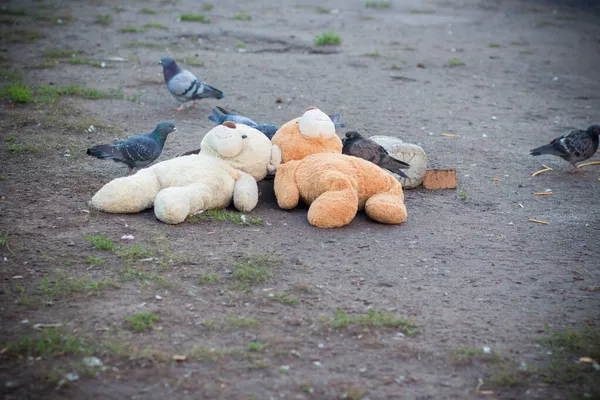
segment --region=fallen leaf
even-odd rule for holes
[[[592,286],[584,288],[585,291],[600,291],[600,286]]]
[[[592,358],[588,357],[581,357],[579,360],[580,362],[585,363],[594,363],[594,360]]]
[[[550,192],[543,191],[545,192],[537,192],[533,194],[536,196],[550,195],[554,194],[550,191]]]
[[[493,181],[500,181],[500,178],[493,178]]]
[[[172,358],[175,361],[181,362],[183,361],[187,361],[188,357],[184,355],[173,355]]]
[[[547,225],[549,224],[549,222],[535,219],[531,218],[529,218],[528,221],[531,222]]]
[[[495,393],[491,390],[481,390],[477,392],[478,394],[485,395],[492,395]]]
[[[442,133],[441,136],[448,137],[457,137],[460,135],[446,133]]]

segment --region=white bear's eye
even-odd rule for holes
[[[247,135],[242,135],[242,139],[246,139],[247,137]]]

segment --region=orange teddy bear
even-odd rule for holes
[[[300,199],[310,205],[307,217],[310,224],[322,228],[332,228],[341,227],[350,223],[358,211],[364,208],[367,215],[377,222],[389,224],[399,224],[406,220],[407,215],[402,187],[400,183],[385,171],[376,165],[363,159],[342,154],[342,140],[336,135],[334,125],[327,115],[315,107],[310,107],[302,116],[286,123],[280,128],[272,139],[272,143],[281,149],[282,163],[277,169],[274,184],[275,195],[279,206],[284,209],[292,209],[296,207]]]

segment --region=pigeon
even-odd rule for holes
[[[195,107],[197,100],[205,98],[211,98],[220,99],[224,97],[223,92],[209,85],[198,78],[194,74],[187,70],[182,70],[171,56],[163,56],[159,62],[163,67],[164,80],[170,93],[181,103],[185,103],[193,100],[192,107]],[[178,111],[184,109],[184,104],[176,109]]]
[[[152,133],[136,135],[124,140],[115,142],[111,144],[101,144],[87,150],[87,154],[102,159],[111,159],[116,162],[120,162],[125,164],[129,167],[128,176],[134,168],[141,168],[147,166],[159,157],[162,151],[168,135],[177,130],[173,121],[165,121],[158,124]]]
[[[586,130],[574,130],[564,135],[553,140],[548,144],[534,149],[530,151],[530,155],[535,156],[548,154],[560,157],[571,164],[575,169],[568,172],[572,173],[579,170],[576,163],[591,158],[597,151],[599,143],[600,125],[592,125]]]
[[[271,140],[279,128],[279,126],[268,123],[259,124],[247,117],[232,113],[221,107],[216,107],[221,114],[219,114],[213,107],[212,114],[207,118],[217,124],[227,121],[244,124],[252,127],[260,131]],[[343,128],[347,124],[339,122],[341,116],[339,113],[330,116],[336,128]]]
[[[387,169],[405,178],[409,177],[400,169],[406,169],[410,168],[410,165],[404,162],[391,157],[383,147],[372,140],[364,137],[355,131],[349,131],[345,133],[346,137],[342,140],[343,144],[342,154],[349,155],[365,159],[377,165],[382,168]]]

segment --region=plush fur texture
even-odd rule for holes
[[[112,213],[135,213],[154,206],[155,216],[164,223],[175,224],[183,222],[187,216],[201,210],[226,207],[232,202],[239,211],[249,212],[256,206],[258,199],[258,187],[256,181],[263,178],[270,167],[275,167],[271,164],[272,156],[271,145],[268,140],[263,141],[264,135],[252,128],[242,125],[236,126],[230,122],[226,125],[217,126],[205,136],[200,154],[174,158],[141,170],[134,175],[116,179],[108,183],[93,196],[91,203],[93,207],[101,211]],[[245,159],[249,164],[244,164]]]
[[[322,152],[327,152],[342,153],[342,141],[336,134],[334,125],[330,118],[324,113],[317,109],[311,108],[305,112],[302,118],[297,118],[292,120],[281,126],[272,139],[272,143],[281,149],[281,161],[283,163],[294,160],[300,160],[311,154]]]
[[[305,134],[300,133],[301,128],[296,119],[285,124],[275,136],[286,127],[284,139],[278,142],[282,155],[284,163],[277,168],[274,185],[275,194],[280,208],[291,209],[297,206],[300,200],[310,205],[307,217],[310,224],[322,228],[336,228],[349,224],[359,210],[364,209],[367,215],[377,222],[389,224],[399,224],[406,220],[407,213],[401,184],[384,170],[371,162],[355,157],[341,154],[341,141],[338,137],[339,152],[331,145],[334,141],[325,142],[316,140],[308,141]],[[293,158],[310,151],[312,142],[314,152],[299,159]],[[305,113],[301,118],[312,118],[312,115]],[[315,129],[309,124],[302,124],[309,129]]]

